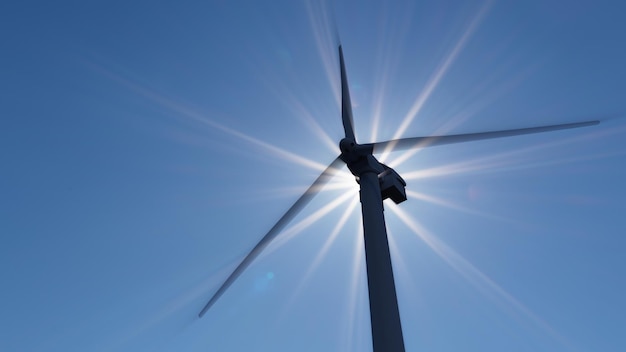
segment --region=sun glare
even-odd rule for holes
[[[619,131],[607,129],[608,130],[593,131],[566,138],[561,138],[547,142],[535,144],[525,147],[492,154],[485,156],[459,162],[402,173],[402,177],[406,180],[414,180],[455,175],[466,173],[489,171],[491,173],[498,171],[507,171],[531,168],[542,166],[554,165],[578,161],[612,156],[613,155],[599,155],[592,157],[587,156],[583,157],[579,156],[563,158],[546,162],[537,163],[532,161],[540,151],[544,152],[549,149],[582,142],[592,139],[597,139],[607,135],[619,133]]]
[[[283,160],[292,162],[312,169],[318,171],[322,171],[326,169],[326,165],[311,160],[258,139],[239,131],[233,129],[217,122],[203,114],[183,104],[160,95],[155,92],[150,90],[93,63],[92,67],[112,79],[122,84],[136,93],[165,108],[175,113],[180,117],[195,121],[222,131],[241,140],[262,148],[270,154]]]
[[[350,192],[347,192],[319,209],[303,219],[285,230],[277,237],[259,257],[260,258],[268,255],[280,247],[307,228],[309,227],[352,197],[354,197],[354,193]]]
[[[531,321],[534,325],[542,330],[561,343],[571,345],[547,323],[520,302],[508,292],[446,244],[431,233],[403,210],[394,204],[390,204],[390,208],[413,233],[417,237],[421,240],[451,267],[471,284],[484,294],[495,301],[494,303],[504,304],[508,308],[507,313],[515,313],[520,315]]]
[[[487,13],[491,5],[491,1],[487,1],[475,16],[463,33],[451,51],[433,74],[423,89],[416,98],[413,104],[405,116],[392,139],[396,139],[400,138],[419,113],[426,102],[452,64],[454,63],[459,54],[473,34]],[[381,163],[385,161],[394,145],[392,143],[380,156]]]
[[[333,179],[312,192],[333,192],[338,195],[333,200],[313,211],[281,232],[256,259],[270,255],[276,250],[341,206],[346,205],[341,215],[296,286],[290,298],[284,305],[284,313],[288,311],[338,240],[348,221],[355,213],[359,200],[354,176],[344,169],[334,172]],[[523,317],[539,329],[565,345],[570,344],[548,324],[493,280],[423,226],[399,206],[391,202],[385,202],[386,208],[390,209],[414,235],[424,243],[457,273],[509,314]],[[403,173],[402,177],[407,181],[487,171],[509,170],[558,164],[616,155],[577,156],[539,163],[534,161],[538,151],[584,141],[623,131],[602,130],[555,140],[463,161]],[[98,70],[142,96],[182,118],[216,129],[258,148],[275,157],[320,172],[326,170],[327,166],[228,127],[180,102],[169,99],[101,67],[94,65]],[[429,78],[422,90],[418,93],[394,134],[393,139],[401,138],[420,113],[429,99],[476,31],[490,9],[493,1],[487,1],[473,17],[451,49]],[[336,49],[338,39],[332,36],[328,28],[334,28],[332,16],[325,3],[308,1],[307,7],[316,45],[337,104],[341,107],[341,95],[338,79]],[[361,285],[364,251],[363,228],[359,227],[353,252],[347,309],[347,343],[350,348],[354,341],[357,306]],[[287,88],[276,94],[333,153],[338,153],[337,143],[327,134],[314,116]],[[411,190],[406,190],[407,197],[474,215],[509,222],[514,221],[466,207],[449,200]],[[435,134],[446,134],[475,114],[496,98],[498,92],[490,99],[484,99],[459,112],[436,130]],[[177,299],[137,329],[147,329],[198,296],[207,293],[204,285]],[[385,88],[387,84],[387,69],[383,69],[379,80],[380,88],[374,96],[372,118],[371,138],[375,140],[378,136]],[[387,162],[393,168],[400,166],[422,149],[427,143],[402,153],[390,154],[394,146],[392,142],[377,158],[383,163],[392,155],[396,157]],[[409,272],[395,238],[388,232],[388,238],[395,268],[404,273]],[[299,187],[271,189],[271,197],[284,195],[301,194],[304,189]],[[383,62],[388,63],[389,56]]]
[[[338,153],[338,143],[332,139],[330,135],[326,132],[318,122],[319,119],[314,116],[321,116],[324,114],[328,114],[328,112],[318,111],[313,111],[305,106],[301,100],[297,98],[293,90],[286,86],[283,81],[276,79],[272,74],[267,77],[264,77],[263,83],[265,83],[267,90],[273,92],[278,101],[285,105],[293,114],[293,116],[301,120],[311,132],[315,134],[326,147],[334,154]]]
[[[331,10],[327,6],[325,1],[307,1],[306,4],[309,16],[311,26],[320,57],[325,68],[325,72],[327,76],[329,85],[333,92],[333,96],[336,97],[337,108],[341,106],[341,94],[337,79],[338,75],[337,64],[337,59],[335,52],[339,44],[338,34]]]
[[[454,202],[433,196],[418,192],[407,190],[406,192],[408,197],[419,200],[425,201],[433,204],[442,206],[462,212],[469,214],[498,220],[503,221],[507,221],[512,222],[513,220],[504,218],[491,214],[474,210],[474,209],[462,206],[454,203]]]
[[[358,198],[354,197],[348,205],[340,218],[327,238],[322,247],[317,253],[313,261],[312,261],[304,275],[302,276],[298,285],[295,289],[289,301],[285,305],[284,310],[287,312],[301,292],[308,283],[311,276],[317,269],[326,256],[329,250],[332,246],[343,229],[350,216],[354,214],[354,210],[358,202]]]

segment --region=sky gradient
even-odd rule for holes
[[[360,143],[444,133],[452,134],[601,119],[599,126],[535,135],[437,147],[379,156],[406,179],[409,200],[399,205],[384,202],[406,351],[626,351],[626,186],[626,23],[622,1],[353,1],[216,1],[151,2],[147,1],[17,2],[0,4],[0,161],[0,351],[370,351],[371,340],[357,184],[346,169],[328,185],[201,319],[196,314],[237,264],[335,157],[342,134],[337,44],[343,45],[352,98],[356,134]]]

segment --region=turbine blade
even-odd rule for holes
[[[342,104],[342,120],[345,133],[345,137],[356,141],[355,135],[353,127],[353,121],[352,108],[346,72],[342,48],[340,44],[339,49],[341,76]]]
[[[524,128],[484,132],[462,134],[433,136],[404,138],[381,142],[366,144],[364,146],[372,147],[374,153],[379,153],[387,150],[388,151],[415,149],[457,143],[522,135],[583,127],[600,124],[598,120],[552,125]]]
[[[344,163],[337,157],[318,177],[313,183],[262,238],[225,281],[199,313],[199,317],[202,317],[221,296],[267,246],[281,231],[308,203],[328,181],[333,175]]]

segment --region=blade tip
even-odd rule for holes
[[[212,306],[214,302],[214,297],[212,297],[212,298],[202,309],[198,314],[198,317],[201,318],[203,317]]]

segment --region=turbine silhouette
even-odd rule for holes
[[[373,155],[386,151],[402,150],[489,139],[583,127],[600,124],[599,120],[474,133],[404,138],[374,143],[358,144],[355,136],[351,103],[342,47],[339,46],[342,104],[342,120],[345,136],[339,143],[341,154],[332,161],[313,183],[262,238],[219,288],[199,313],[199,317],[203,316],[241,274],[280,232],[319,191],[344,163],[360,183],[360,192],[366,261],[373,346],[373,352],[404,352],[404,345],[384,215],[383,200],[389,198],[397,204],[406,200],[405,182],[396,171],[378,161]]]

